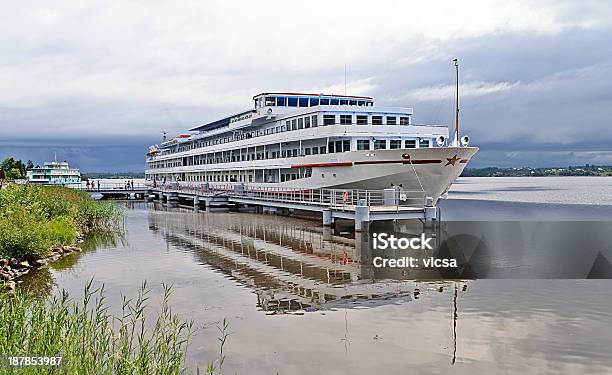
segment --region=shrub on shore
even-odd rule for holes
[[[49,186],[13,185],[5,189],[0,190],[0,258],[15,258],[22,259],[32,257],[38,258],[48,255],[52,247],[74,244],[78,233],[85,233],[91,230],[107,230],[114,229],[118,226],[121,215],[121,209],[110,202],[100,202],[93,199],[85,192],[63,187]]]
[[[91,281],[86,285],[82,303],[73,302],[65,291],[58,296],[48,299],[33,299],[18,292],[12,297],[0,294],[0,352],[14,356],[34,354],[38,356],[63,356],[61,364],[53,373],[66,374],[185,374],[185,356],[189,340],[193,332],[193,322],[179,320],[169,307],[170,288],[165,286],[160,311],[155,321],[148,322],[146,316],[149,291],[144,283],[135,299],[124,298],[120,315],[110,314],[105,301],[104,288],[91,290]],[[40,373],[40,367],[19,370],[24,374]]]

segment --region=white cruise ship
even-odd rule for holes
[[[423,191],[436,202],[453,183],[479,148],[467,147],[468,137],[458,138],[458,126],[451,141],[448,126],[415,124],[412,120],[413,110],[409,108],[375,106],[373,98],[361,96],[268,92],[254,95],[252,109],[189,129],[191,134],[184,134],[150,147],[147,156],[146,180],[162,182],[183,181],[188,184],[215,187],[243,184],[248,188],[274,187],[293,188],[383,189],[395,186],[401,189]]]
[[[62,162],[52,161],[54,162],[45,162],[43,166],[36,166],[27,172],[27,182],[34,184],[57,185],[64,185],[81,184],[81,176],[79,170],[75,168],[70,168],[66,161]]]

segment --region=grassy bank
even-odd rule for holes
[[[0,258],[15,258],[19,259],[38,258],[49,255],[51,248],[59,246],[74,244],[78,234],[84,234],[91,230],[111,230],[117,228],[122,214],[121,209],[109,202],[100,202],[91,198],[88,193],[63,187],[22,185],[13,185],[5,189],[0,190]]]
[[[0,294],[0,352],[13,356],[26,355],[51,356],[63,356],[61,364],[53,373],[64,374],[180,374],[185,373],[185,355],[193,327],[192,322],[182,321],[169,308],[170,289],[165,286],[159,314],[150,322],[146,315],[149,292],[144,284],[135,300],[124,298],[121,313],[116,316],[109,313],[105,302],[103,289],[91,290],[91,280],[85,288],[83,301],[79,303],[72,301],[64,291],[59,297],[45,300],[33,299],[19,293],[12,297]],[[40,373],[41,369],[30,368],[19,370],[24,374]],[[215,366],[210,366],[205,373],[212,373]]]

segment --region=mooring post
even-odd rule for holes
[[[199,196],[197,195],[196,194],[193,198],[193,204],[194,210],[199,210]]]
[[[323,212],[322,217],[323,215],[323,225],[326,226],[332,226],[333,224],[333,220],[332,213],[331,209],[324,209]]]
[[[428,226],[432,226],[437,219],[438,215],[437,211],[437,207],[434,206],[432,197],[426,197],[425,201],[424,214],[425,224]]]
[[[366,200],[359,200],[358,204],[355,208],[355,231],[367,231],[369,227],[370,215],[370,208],[371,207],[367,206]]]

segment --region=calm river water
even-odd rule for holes
[[[52,294],[64,288],[78,299],[87,280],[94,277],[96,286],[104,283],[111,308],[117,310],[123,294],[134,297],[144,279],[152,289],[153,305],[160,299],[162,282],[173,284],[172,304],[174,311],[201,328],[189,348],[188,365],[203,368],[218,356],[217,323],[227,318],[231,324],[223,373],[254,374],[440,374],[506,373],[511,374],[612,373],[612,280],[529,279],[452,281],[417,281],[407,274],[376,274],[364,261],[359,237],[341,226],[334,231],[322,228],[319,221],[246,213],[197,212],[187,209],[169,209],[153,203],[127,203],[126,232],[122,238],[89,238],[89,251],[72,255],[28,277],[23,286]],[[442,207],[444,220],[610,220],[612,216],[612,178],[461,178]],[[411,231],[411,223],[385,224],[391,230]],[[512,256],[505,265],[513,267]]]

